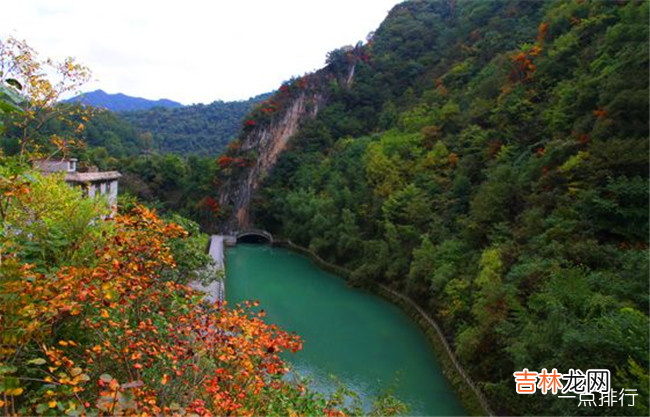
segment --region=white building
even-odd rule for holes
[[[35,168],[44,173],[62,172],[66,172],[65,181],[73,185],[82,187],[89,197],[93,198],[102,196],[106,198],[113,209],[117,206],[118,184],[118,179],[122,176],[118,171],[90,172],[77,172],[77,159],[71,158],[72,159],[52,160],[39,160],[34,163]]]

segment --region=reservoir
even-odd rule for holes
[[[370,407],[373,397],[389,392],[407,404],[409,415],[462,415],[466,414],[442,373],[432,349],[422,331],[397,307],[385,300],[368,292],[348,287],[343,279],[324,271],[304,256],[285,249],[262,245],[239,244],[226,250],[226,295],[228,303],[233,304],[246,300],[257,300],[267,313],[266,320],[277,325],[284,330],[297,333],[303,339],[304,348],[296,354],[287,354],[286,359],[298,374],[309,378],[313,389],[325,393],[335,391],[336,385],[332,375],[345,386],[359,393],[365,409]]]

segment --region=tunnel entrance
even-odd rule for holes
[[[264,244],[268,244],[271,243],[266,237],[250,234],[252,235],[245,235],[237,238],[237,242],[240,243]]]
[[[236,238],[238,243],[268,244],[272,243],[273,241],[272,235],[268,232],[264,230],[247,230],[236,233]]]

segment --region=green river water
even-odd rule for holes
[[[226,250],[226,297],[230,304],[248,300],[258,300],[267,314],[267,320],[288,331],[295,331],[304,340],[304,349],[294,355],[288,355],[287,359],[297,373],[312,380],[312,388],[325,393],[333,391],[337,385],[331,378],[332,374],[346,386],[359,393],[365,408],[369,406],[376,395],[389,391],[409,406],[409,415],[464,415],[464,410],[442,374],[433,352],[421,330],[397,307],[379,297],[364,291],[348,287],[343,279],[324,271],[307,258],[288,250],[264,245],[240,245]]]

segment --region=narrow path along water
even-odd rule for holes
[[[322,392],[332,392],[337,385],[329,376],[334,375],[346,386],[359,393],[365,406],[369,407],[373,398],[382,393],[390,392],[409,405],[409,415],[463,415],[465,412],[444,377],[433,352],[423,333],[399,308],[372,294],[348,287],[344,280],[322,270],[305,257],[285,249],[256,245],[240,245],[226,250],[226,297],[231,304],[247,300],[258,300],[267,314],[267,320],[286,330],[298,333],[304,339],[304,349],[298,353],[287,357],[296,372],[313,380],[312,387]]]

